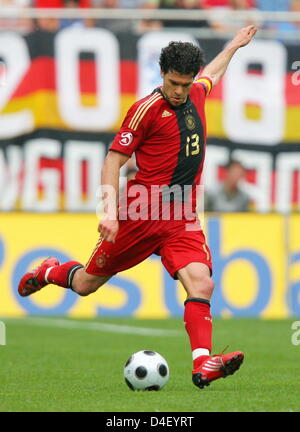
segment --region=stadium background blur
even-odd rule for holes
[[[160,318],[182,316],[184,295],[178,284],[169,277],[156,255],[136,267],[114,277],[105,288],[86,298],[80,298],[70,291],[54,287],[27,298],[17,296],[17,283],[22,274],[46,256],[55,255],[63,261],[73,259],[86,262],[97,240],[100,171],[107,149],[127,110],[134,101],[147,94],[161,82],[157,62],[161,47],[174,39],[192,41],[203,46],[208,62],[218,53],[237,28],[250,23],[258,24],[260,30],[254,41],[236,54],[222,82],[214,88],[206,103],[208,137],[204,189],[212,192],[224,179],[228,162],[232,159],[240,161],[247,171],[240,187],[252,200],[247,213],[205,213],[204,224],[213,258],[216,287],[212,303],[212,313],[217,317],[247,317],[284,318],[300,315],[300,57],[300,0],[269,1],[265,0],[66,0],[0,0],[0,283],[1,289],[0,316],[4,318],[31,315],[67,315],[71,317],[115,317]],[[122,170],[122,186],[134,166],[132,161]]]

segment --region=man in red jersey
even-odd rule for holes
[[[244,355],[240,352],[211,356],[212,336],[212,321],[210,313],[210,301],[214,286],[211,276],[212,270],[210,252],[197,219],[195,215],[194,190],[200,179],[204,161],[206,132],[204,108],[205,99],[211,88],[219,82],[235,52],[250,42],[257,30],[253,25],[239,30],[236,35],[216,58],[205,67],[200,78],[194,81],[203,63],[203,52],[191,43],[172,42],[162,50],[160,58],[161,75],[163,80],[162,87],[155,89],[152,94],[135,103],[129,110],[110,148],[102,170],[102,183],[104,187],[105,215],[99,224],[100,238],[86,266],[74,261],[61,264],[54,258],[48,258],[37,269],[27,273],[21,279],[18,290],[21,296],[29,295],[51,283],[70,289],[82,296],[91,294],[108,281],[113,275],[136,265],[154,253],[161,256],[163,265],[174,279],[179,279],[187,293],[184,315],[185,326],[190,340],[193,362],[192,380],[195,385],[202,388],[214,380],[234,373],[243,361]],[[134,151],[139,172],[128,184],[125,199],[119,201],[119,176],[121,166],[125,164]],[[192,201],[191,212],[178,216],[178,212],[188,200]],[[192,220],[198,229],[188,229],[188,221]],[[175,193],[167,193],[175,186]]]

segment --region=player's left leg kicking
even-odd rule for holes
[[[114,274],[132,267],[145,259],[153,253],[157,247],[156,221],[120,221],[120,225],[116,243],[106,241],[100,236],[99,240],[86,266],[76,261],[70,261],[62,264],[55,258],[49,258],[43,261],[38,268],[28,272],[21,278],[18,288],[18,291],[21,296],[27,296],[32,294],[50,284],[52,284],[71,289],[79,295],[84,296],[91,294],[108,281]]]
[[[200,388],[209,385],[211,381],[233,374],[240,366],[243,361],[244,354],[239,351],[217,355],[210,356],[212,344],[212,320],[210,312],[210,299],[212,295],[214,287],[214,283],[210,276],[210,270],[206,265],[199,262],[193,262],[177,271],[177,275],[184,287],[187,293],[187,298],[185,305],[184,319],[186,330],[189,336],[192,351],[193,363],[192,379],[194,384]]]
[[[85,296],[94,292],[109,280],[111,276],[100,276],[87,273],[83,265],[75,261],[70,261],[61,265],[56,258],[50,257],[42,262],[36,269],[30,271],[23,276],[19,282],[18,291],[21,296],[28,296],[40,290],[49,284],[54,284],[66,288],[70,288],[78,294],[82,296]]]

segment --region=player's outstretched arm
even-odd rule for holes
[[[225,73],[229,63],[235,53],[238,49],[247,45],[253,38],[257,31],[257,27],[253,25],[249,25],[249,26],[242,28],[237,32],[235,36],[217,56],[204,68],[201,75],[204,76],[208,76],[212,81],[212,86],[216,85]]]

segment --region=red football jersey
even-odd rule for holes
[[[194,185],[199,183],[204,161],[206,138],[206,126],[204,106],[206,97],[212,86],[210,78],[202,77],[194,81],[186,102],[178,107],[173,107],[164,97],[160,88],[155,89],[152,94],[136,102],[129,110],[118,133],[115,137],[110,149],[131,156],[135,152],[138,171],[133,183],[147,186],[156,185]]]

